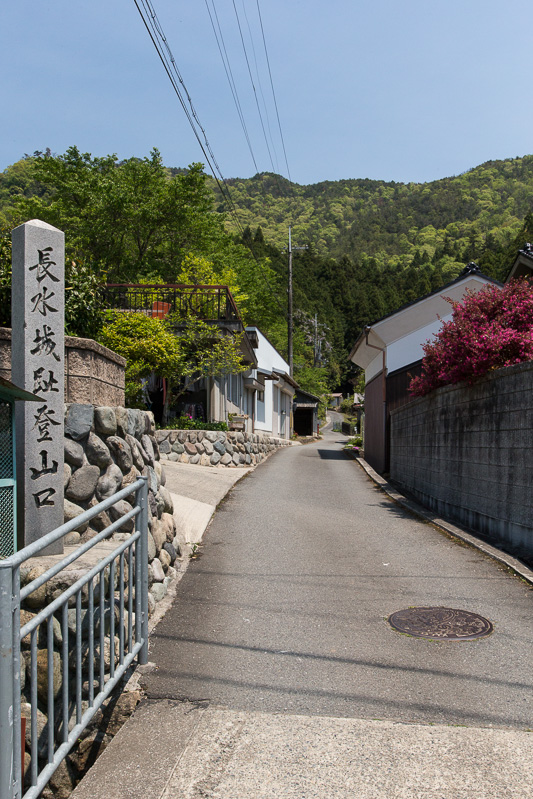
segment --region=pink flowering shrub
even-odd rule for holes
[[[444,324],[433,340],[424,344],[424,358],[422,364],[422,374],[411,381],[410,390],[411,396],[423,396],[441,386],[465,381],[471,383],[491,370],[533,359],[533,286],[524,279],[510,282],[501,289],[494,285],[487,285],[478,292],[467,292],[461,303],[447,299],[453,306],[452,319]]]

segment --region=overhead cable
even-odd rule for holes
[[[281,124],[278,108],[274,87],[271,70],[263,24],[260,8],[259,0],[256,0],[258,13],[262,35],[266,60],[269,74],[272,93],[282,145],[289,181],[292,181],[287,156],[283,134]]]
[[[217,44],[233,98],[241,124],[257,174],[259,170],[254,154],[241,106],[226,47],[214,1],[215,0],[211,0],[213,8],[213,14],[209,6],[209,0],[205,0],[206,5]]]
[[[137,0],[133,0],[176,94],[184,111],[222,196],[238,228],[244,243],[243,229],[227,183],[220,169],[208,140],[206,132],[200,122],[189,93],[186,87],[153,6],[149,0],[140,0],[144,10],[144,15]],[[264,271],[264,265],[259,261],[252,248],[248,245],[249,251],[263,273],[263,277],[270,290],[273,298],[282,310],[285,313]],[[177,75],[179,83],[183,88],[188,100],[190,111],[174,76],[173,72]],[[204,144],[197,128],[201,129],[204,139]]]
[[[246,10],[245,1],[241,0],[242,4],[242,8],[246,22],[255,66],[255,71],[258,85],[263,105],[268,133],[273,152],[275,168],[275,172],[279,174],[279,167],[276,149],[272,135],[269,116],[266,102],[262,86],[254,41],[250,24]]]
[[[273,173],[276,171],[274,165],[272,155],[268,141],[262,114],[253,77],[246,47],[239,16],[236,5],[235,0],[232,0],[240,36],[241,41],[246,62],[251,83],[253,90],[261,125]]]

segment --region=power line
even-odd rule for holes
[[[224,40],[214,0],[211,0],[218,30],[218,35],[215,24],[208,0],[205,0],[206,5],[217,44],[230,88],[244,133],[257,174],[259,171],[249,136],[238,94]]]
[[[263,24],[262,17],[260,9],[259,0],[256,0],[259,19],[267,64],[274,103],[282,145],[289,180],[292,182],[287,156],[283,134],[280,119],[273,82],[271,70]]]
[[[265,113],[267,127],[270,141],[274,155],[275,168],[275,172],[279,174],[279,168],[277,154],[272,134],[267,106],[262,86],[253,36],[248,17],[244,0],[241,0],[242,4],[242,7],[248,30],[251,45],[258,85],[262,100]]]
[[[200,122],[189,93],[182,78],[167,40],[150,0],[140,0],[147,18],[146,20],[137,0],[133,0],[155,48],[193,131],[220,191],[221,195],[227,206],[240,232],[242,240],[246,244],[243,235],[244,231],[237,214],[237,210],[230,192],[229,187],[220,169],[208,140],[206,132]],[[262,274],[273,298],[283,312],[283,308],[265,274]],[[178,85],[172,73],[172,68],[176,74],[186,94],[191,110],[190,112]],[[260,269],[264,272],[264,265],[260,262],[250,246],[247,247]],[[205,140],[205,147],[197,130],[196,123],[202,132]],[[168,59],[160,43],[160,38],[168,55]],[[169,65],[169,59],[173,67]]]
[[[217,175],[214,167],[197,131],[194,121],[188,109],[184,99],[169,66],[168,62],[157,38],[159,34],[156,26],[146,20],[138,2],[133,0],[155,48],[188,120],[191,127],[195,135],[208,165],[219,187],[222,197],[226,199],[226,195]],[[148,0],[141,0],[145,12],[153,21],[157,18],[153,9],[147,8],[148,4]],[[158,26],[163,36],[161,26]]]
[[[268,141],[262,114],[252,73],[243,34],[239,16],[236,5],[235,0],[232,0],[242,45],[248,70],[249,75],[253,90],[261,125],[273,173],[276,172],[273,161],[272,155]]]

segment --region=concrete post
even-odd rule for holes
[[[64,405],[64,233],[39,220],[33,220],[14,229],[12,233],[12,380],[17,385],[43,398],[41,403],[16,403],[18,526],[23,532],[22,544],[28,545],[63,524]],[[45,554],[57,554],[64,550],[60,540],[48,548]]]

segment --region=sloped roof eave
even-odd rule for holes
[[[358,337],[349,355],[349,359],[357,365],[366,369],[371,362],[379,355],[378,347],[385,348],[393,342],[416,330],[424,327],[440,317],[441,313],[435,310],[434,314],[429,314],[427,319],[418,319],[416,325],[405,325],[405,331],[399,331],[394,327],[394,322],[402,318],[406,319],[409,315],[416,314],[420,306],[430,303],[440,305],[446,293],[456,293],[461,284],[466,284],[470,282],[485,284],[493,284],[503,288],[502,283],[479,272],[471,272],[452,281],[441,288],[405,305],[367,326]],[[367,337],[365,331],[367,331],[370,340],[367,344]]]

